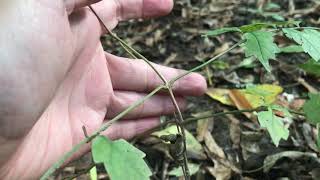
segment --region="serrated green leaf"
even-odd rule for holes
[[[299,65],[299,67],[305,71],[306,73],[311,74],[315,76],[320,77],[320,63],[316,62],[312,59],[307,62],[307,63]]]
[[[227,28],[223,28],[210,31],[206,33],[206,36],[217,36],[225,33],[232,32],[241,32],[241,30],[237,27],[225,27]]]
[[[311,94],[310,92],[309,97],[310,99],[304,104],[303,109],[306,115],[308,121],[313,124],[316,125],[318,123],[320,123],[320,94]]]
[[[268,111],[264,111],[257,113],[259,124],[260,122],[261,127],[262,127],[266,128],[270,135],[273,142],[276,146],[278,146],[281,139],[287,140],[289,136],[289,132],[288,128],[285,127],[283,122],[283,118],[281,118],[275,115],[270,107],[269,106]]]
[[[288,38],[292,39],[297,43],[302,46],[302,48],[305,50],[303,51],[307,53],[316,61],[320,61],[320,32],[317,31],[313,29],[305,29],[304,31],[300,31],[293,29],[288,28],[284,28],[283,31]]]
[[[143,152],[136,148],[126,141],[124,140],[111,141],[106,137],[102,136],[98,136],[93,140],[92,145],[92,152],[93,158],[95,163],[103,163],[105,168],[110,176],[112,180],[124,180],[129,178],[131,180],[148,180],[152,174],[149,168],[143,159],[146,156]]]
[[[262,64],[268,72],[271,72],[271,68],[269,64],[269,60],[271,59],[275,59],[276,57],[276,53],[279,53],[280,51],[277,45],[273,42],[273,38],[274,34],[272,32],[258,31],[254,31],[256,32],[252,32],[244,34],[244,37],[246,41],[244,44],[244,48],[246,57],[250,57],[253,56],[257,58]]]
[[[168,175],[179,177],[183,176],[184,175],[181,167],[177,167],[179,168],[174,168],[173,170],[169,171]],[[189,171],[190,171],[190,175],[192,175],[198,172],[200,167],[200,165],[191,163],[188,163]]]
[[[280,48],[280,52],[283,53],[301,53],[305,51],[303,49],[302,46],[298,45],[291,45],[289,46],[288,46]]]
[[[94,166],[94,167],[90,169],[90,179],[93,180],[97,180],[98,179],[96,166]]]

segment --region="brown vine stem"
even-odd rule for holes
[[[164,83],[164,85],[161,85],[155,89],[150,93],[146,96],[128,107],[128,108],[106,123],[99,129],[91,135],[87,137],[76,145],[68,152],[64,155],[46,171],[44,175],[39,179],[43,180],[47,179],[57,170],[62,167],[65,162],[69,159],[81,148],[86,144],[92,141],[95,137],[99,136],[102,132],[109,128],[112,124],[116,122],[137,107],[143,103],[161,90],[166,89],[172,92],[171,86],[178,80],[191,73],[200,69],[214,61],[235,48],[244,42],[243,40],[237,43],[230,48],[216,56],[204,63],[177,77],[173,79],[168,82],[161,73],[159,73],[149,60],[148,60],[142,55],[135,50],[115,34],[110,31],[92,8],[90,5],[89,7],[92,11],[97,17],[99,21],[104,27],[107,32],[114,38],[120,42],[122,46],[126,47],[125,50],[129,50],[133,55],[138,57],[142,59],[154,70]],[[178,105],[175,103],[175,108],[177,109],[178,115],[180,120],[183,120],[181,112]],[[176,101],[173,96],[172,102]],[[182,122],[181,125],[185,124],[185,122]],[[179,116],[179,111],[180,111],[180,115]],[[184,168],[188,168],[187,166]]]
[[[184,167],[182,167],[185,177],[186,180],[189,180],[190,178],[190,173],[188,167],[188,163],[186,147],[186,140],[185,129],[182,124],[184,122],[182,114],[180,110],[177,102],[173,92],[171,87],[170,89],[169,87],[169,93],[171,97],[171,101],[172,100],[178,114],[178,118],[177,125],[180,129],[183,137],[184,137],[184,151],[183,155],[184,157],[183,159]]]

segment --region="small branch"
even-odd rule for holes
[[[164,86],[160,86],[154,90],[146,96],[133,104],[126,109],[111,120],[106,123],[98,130],[88,137],[81,141],[76,145],[60,159],[46,171],[46,172],[41,178],[41,180],[43,180],[47,179],[58,169],[69,159],[73,156],[72,155],[76,153],[81,147],[90,142],[96,137],[100,135],[101,133],[107,129],[114,123],[123,117],[137,107],[143,103],[158,92],[164,88],[166,88]]]
[[[135,55],[145,61],[157,74],[166,85],[167,83],[167,81],[162,74],[158,71],[157,70],[148,59],[138,52],[133,48],[129,45],[123,40],[110,30],[108,28],[92,7],[92,6],[89,5],[90,10],[91,10],[105,30],[110,34],[110,36],[120,42],[120,43],[124,48],[127,52],[135,57]]]
[[[184,173],[185,179],[185,180],[189,180],[190,178],[190,172],[188,166],[187,154],[186,147],[186,140],[185,129],[182,124],[184,122],[182,114],[175,97],[171,87],[169,88],[168,88],[171,99],[173,103],[178,114],[178,118],[177,125],[180,129],[184,140],[184,151],[183,155],[184,157],[183,159],[184,167],[182,167]]]
[[[172,84],[178,80],[184,77],[185,76],[189,75],[189,74],[198,70],[208,65],[217,60],[224,55],[234,49],[240,45],[244,42],[246,41],[244,40],[242,40],[240,41],[225,51],[212,58],[204,63],[190,70],[183,74],[182,74],[171,80],[170,81],[169,83]]]

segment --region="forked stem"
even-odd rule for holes
[[[168,90],[171,98],[178,114],[178,120],[176,124],[180,129],[184,138],[184,144],[186,149],[185,132],[183,127],[183,123],[184,125],[182,114],[177,103],[171,88],[174,83],[185,76],[206,66],[214,61],[218,59],[225,54],[237,47],[245,41],[243,40],[237,43],[227,50],[214,57],[208,61],[171,80],[168,82],[162,74],[154,67],[150,61],[134,49],[124,41],[115,34],[109,30],[91,6],[89,7],[95,15],[106,31],[114,38],[119,41],[124,48],[131,56],[140,58],[146,62],[157,74],[164,84],[159,86],[146,96],[133,104],[114,118],[105,124],[98,130],[91,135],[87,137],[76,145],[47,170],[45,174],[41,178],[41,180],[47,179],[57,170],[62,167],[65,162],[69,159],[86,144],[92,141],[95,137],[99,136],[102,132],[109,128],[112,124],[116,122],[137,107],[142,104],[151,97],[161,90],[166,89]],[[189,171],[187,163],[186,150],[184,156],[184,164],[185,178],[188,180],[190,179]]]

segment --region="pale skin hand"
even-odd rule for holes
[[[157,76],[143,61],[126,59],[114,56],[103,51],[99,38],[104,33],[98,21],[88,8],[82,8],[98,0],[32,0],[24,1],[15,0],[0,2],[0,23],[1,27],[0,32],[0,118],[0,179],[36,179],[74,145],[84,138],[82,126],[85,126],[89,134],[98,129],[105,120],[111,118],[161,84],[161,80]],[[172,113],[174,109],[168,96],[164,94],[155,96],[129,114],[122,120],[103,133],[112,139],[130,138],[159,124],[159,116]],[[120,21],[135,18],[146,18],[168,14],[174,3],[170,0],[104,0],[92,6],[111,30]],[[194,96],[203,94],[206,88],[205,80],[199,74],[192,74],[177,82],[173,90],[179,96],[178,101],[181,107],[185,107],[184,96]],[[169,80],[183,71],[156,65],[157,69]],[[87,151],[89,147],[85,147],[82,152]]]

